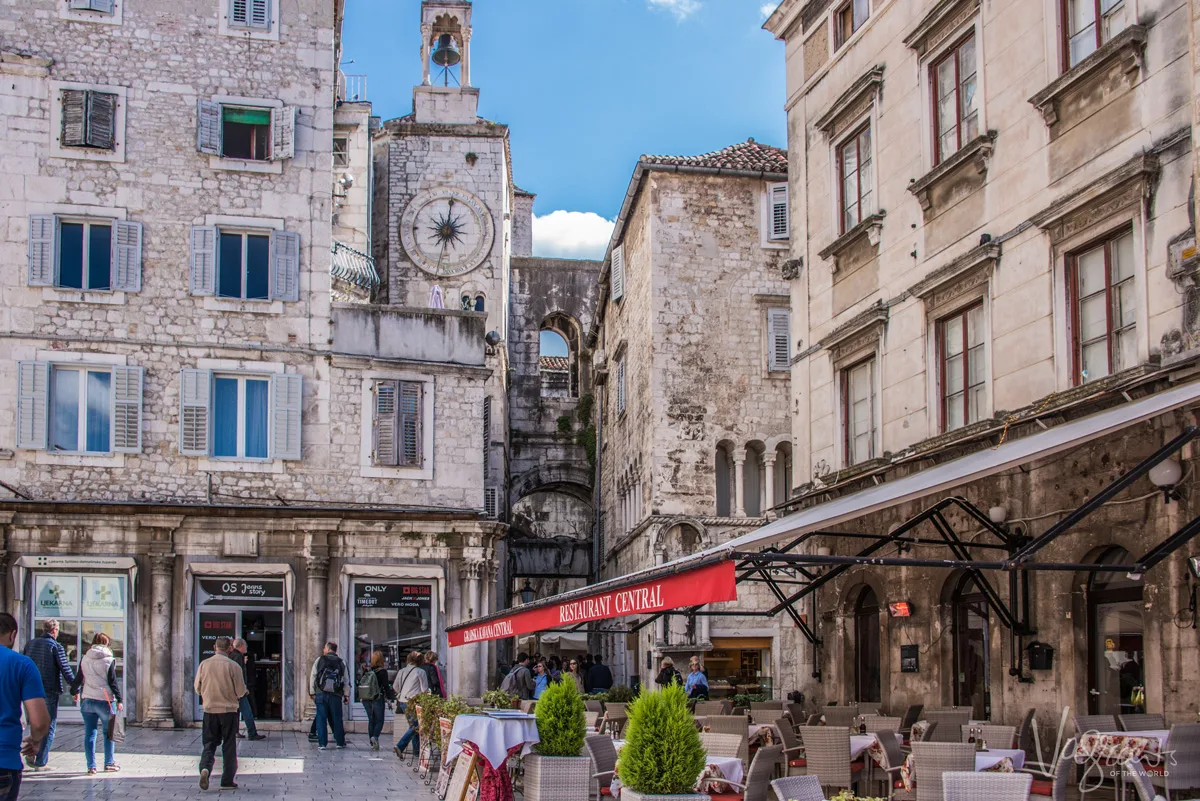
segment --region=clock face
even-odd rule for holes
[[[403,212],[400,222],[400,235],[405,249],[411,259],[418,267],[436,276],[452,276],[464,274],[476,268],[489,254],[493,240],[493,222],[486,205],[471,193],[451,187],[438,187],[423,191],[415,196]]]

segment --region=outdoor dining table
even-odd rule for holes
[[[915,722],[912,727],[911,732],[911,739],[914,741],[920,741],[924,740],[924,735],[930,725],[931,721],[923,719]],[[968,720],[966,725],[975,726],[989,725],[991,722],[984,720]]]
[[[703,789],[707,784],[707,789],[714,792],[724,792],[727,788],[726,781],[740,784],[744,777],[744,767],[741,758],[706,755],[706,761],[705,768],[697,780],[696,789]],[[619,797],[621,784],[615,775],[612,781],[611,791],[614,797]],[[614,740],[614,746],[619,753],[625,744],[625,740]]]
[[[444,762],[449,767],[462,751],[464,743],[470,744],[482,759],[479,800],[484,801],[511,801],[513,797],[511,780],[506,765],[507,759],[516,754],[529,754],[534,744],[540,741],[535,717],[531,715],[496,717],[487,715],[461,714],[455,718]]]
[[[1129,759],[1145,760],[1153,765],[1157,762],[1161,753],[1165,752],[1170,730],[1142,730],[1140,731],[1106,732],[1090,732],[1082,734],[1077,745],[1075,755],[1077,760],[1091,760],[1109,762],[1124,762]]]
[[[991,771],[1009,773],[1020,771],[1024,767],[1025,757],[1025,751],[1016,749],[990,749],[983,751],[977,751],[975,755],[975,772]],[[906,791],[912,792],[915,782],[913,776],[914,764],[914,754],[910,753],[905,759],[900,771],[900,777]],[[877,758],[876,763],[880,764]]]

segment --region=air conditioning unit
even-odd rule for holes
[[[489,519],[499,519],[500,510],[499,509],[499,489],[495,488],[485,488],[484,505],[485,516]]]

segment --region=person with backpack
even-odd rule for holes
[[[447,697],[447,692],[440,669],[438,665],[438,658],[436,653],[432,651],[426,651],[423,656],[423,661],[422,668],[426,674],[429,692],[443,698]]]
[[[512,695],[516,695],[520,700],[532,700],[535,687],[535,683],[529,667],[529,655],[525,652],[520,652],[516,662],[501,684],[500,689]]]
[[[332,728],[336,749],[346,748],[342,704],[349,704],[349,688],[345,663],[337,654],[337,643],[329,640],[323,648],[323,653],[316,666],[316,676],[313,686],[316,708],[316,722],[319,750],[326,750],[328,745],[328,729]]]
[[[371,750],[380,750],[379,740],[384,724],[386,703],[392,698],[391,684],[388,680],[387,670],[384,664],[384,651],[377,649],[373,651],[369,665],[364,668],[357,685],[358,697],[366,711],[368,722],[368,732]]]
[[[398,733],[403,718],[408,728],[397,740],[394,750],[398,758],[404,760],[404,751],[410,741],[413,743],[413,753],[415,758],[420,752],[419,723],[415,709],[410,702],[412,698],[428,690],[428,681],[426,672],[422,669],[423,655],[418,651],[413,651],[408,655],[405,667],[397,675],[393,683],[393,688],[397,703],[396,707],[395,728]]]
[[[72,686],[72,693],[81,695],[80,711],[85,725],[84,745],[85,759],[88,775],[97,774],[95,749],[98,733],[103,729],[104,743],[104,772],[118,772],[120,768],[115,759],[115,750],[109,727],[109,720],[114,715],[124,711],[123,701],[115,670],[115,657],[109,646],[110,638],[103,631],[94,635],[91,646],[80,661],[80,669]],[[233,728],[236,733],[236,715]]]
[[[679,671],[674,668],[673,660],[669,657],[663,657],[661,664],[661,669],[654,682],[661,687],[665,688],[673,684],[683,685],[683,680]]]

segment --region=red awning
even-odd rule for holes
[[[599,584],[592,588],[566,593],[525,608],[501,612],[446,629],[450,647],[570,626],[591,621],[658,612],[673,609],[736,600],[735,563],[731,560],[723,560],[695,568],[623,586],[620,579]]]

